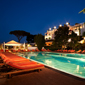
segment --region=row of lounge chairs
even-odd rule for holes
[[[55,52],[59,52],[70,53],[85,53],[85,50],[81,51],[83,50],[74,51],[76,50],[61,50],[57,49],[59,50],[55,50]],[[29,50],[30,49],[25,50],[27,49],[22,50],[18,49],[19,50],[11,50],[11,52],[40,52],[40,50],[37,49],[33,50],[35,49]],[[41,49],[41,51],[44,51],[51,52],[51,50],[47,49],[48,50],[44,49]],[[2,50],[1,48],[0,52],[4,52],[3,48]],[[10,50],[5,50],[5,52],[10,52]]]
[[[0,67],[6,66],[4,67],[6,67],[5,71],[6,70],[11,68],[13,70],[8,72],[2,73],[1,72],[0,76],[7,76],[8,78],[12,77],[12,74],[16,74],[22,72],[26,72],[34,70],[36,70],[40,71],[40,69],[41,69],[45,66],[42,64],[38,63],[34,61],[31,61],[29,60],[16,55],[8,52],[2,52],[4,53],[0,52],[0,58],[1,56],[0,61],[3,60],[3,63],[0,63]],[[4,69],[2,68],[0,68],[0,69]]]
[[[12,53],[13,52],[32,52],[30,51],[34,52],[38,52],[41,50],[36,49],[34,50],[33,48],[32,50],[26,49],[22,50],[18,49],[19,50],[11,50]],[[52,50],[46,49],[48,50],[44,49],[40,49],[42,50],[40,51],[49,51],[50,52]],[[5,50],[5,52],[10,52],[10,50],[6,49],[8,50]],[[4,52],[3,48],[2,50],[1,48],[0,52]]]
[[[55,52],[62,52],[71,53],[75,53],[75,50],[55,50]]]
[[[55,50],[55,52],[59,52],[70,53],[85,53],[85,50],[81,51],[83,50],[74,51],[76,50]]]
[[[32,52],[40,51],[38,49],[34,50],[35,49],[29,50],[30,49],[19,50],[21,49],[15,50],[10,50],[6,49],[5,52],[11,52],[9,51],[14,52],[29,52],[34,51]],[[2,50],[1,48],[0,52],[4,52],[3,48]]]

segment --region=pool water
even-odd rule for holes
[[[65,72],[70,74],[81,78],[85,78],[85,54],[72,54],[60,53],[46,52],[25,52],[27,53],[22,53],[24,54],[20,53],[18,55],[26,58],[29,59],[42,63],[43,63],[43,64],[55,69]]]

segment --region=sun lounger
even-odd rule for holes
[[[33,50],[32,48],[32,52],[35,52],[34,48]]]
[[[15,51],[17,52],[21,52],[21,50],[19,49],[17,50]]]
[[[2,50],[1,48],[0,52],[4,52],[3,48]]]
[[[36,62],[32,61],[29,60],[15,55],[14,57],[14,54],[8,53],[3,53],[5,54],[1,54],[1,56],[4,62],[4,65],[8,68],[12,68],[13,69],[12,72],[9,72],[0,74],[0,76],[7,76],[8,74],[8,77],[11,77],[12,74],[16,74],[22,72],[27,72],[32,70],[36,70],[40,71],[40,69],[41,69],[45,66],[42,64],[40,64]],[[8,54],[9,54],[9,55],[8,56]],[[12,57],[12,58],[11,59],[11,57]]]
[[[25,49],[23,50],[21,51],[23,52],[27,52],[27,50]]]
[[[27,52],[31,52],[28,48]]]
[[[79,50],[78,49],[77,53],[81,53],[83,51]]]
[[[69,52],[67,50],[63,50],[63,52]]]
[[[51,50],[47,49],[47,51],[51,52]]]
[[[18,52],[16,50],[12,50],[12,52]]]
[[[7,50],[6,48],[5,52],[9,52],[8,48]]]
[[[48,51],[45,49],[41,49],[41,51]]]
[[[37,53],[38,52],[41,50],[36,49]]]
[[[84,50],[80,53],[85,53],[85,50]]]
[[[56,52],[62,52],[62,50],[58,50],[60,49],[56,50]]]

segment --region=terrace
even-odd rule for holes
[[[52,69],[48,68],[44,67],[46,68],[43,68],[41,72],[37,73],[38,72],[31,72],[21,75],[22,74],[12,77],[14,78],[9,79],[5,79],[4,77],[4,79],[0,79],[0,85],[84,85],[85,84],[85,80],[80,79],[67,74],[65,74],[59,71]]]

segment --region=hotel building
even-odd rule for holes
[[[70,35],[73,30],[77,35],[78,36],[82,36],[83,32],[85,32],[85,22],[83,23],[79,23],[72,26],[67,23],[66,25],[68,26],[70,31],[69,32]],[[46,46],[48,46],[52,45],[52,43],[54,39],[55,35],[55,31],[57,31],[56,27],[54,25],[54,29],[53,27],[52,31],[50,27],[48,31],[47,29],[47,32],[45,34],[45,42]]]

